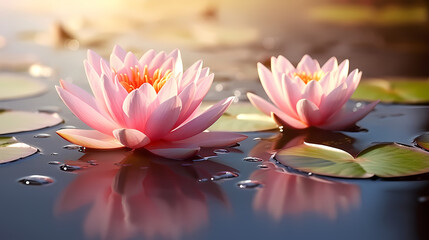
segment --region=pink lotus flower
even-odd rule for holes
[[[278,124],[282,126],[300,129],[306,128],[312,126],[323,129],[332,130],[342,130],[351,126],[364,117],[374,108],[378,101],[372,103],[356,111],[343,107],[358,86],[362,73],[355,69],[348,75],[349,65],[348,60],[343,61],[339,66],[336,58],[332,57],[321,68],[318,62],[306,54],[295,68],[284,56],[279,56],[278,58],[272,57],[271,62],[271,72],[262,64],[258,62],[258,69],[259,75],[263,88],[274,105],[268,102],[255,94],[249,93],[247,95],[252,104],[266,114],[271,115]]]
[[[180,53],[177,49],[169,54],[162,52],[156,53],[153,49],[146,52],[139,60],[130,52],[126,53],[121,47],[115,46],[110,57],[110,64],[92,51],[88,50],[88,59],[84,63],[87,76],[94,96],[89,94],[77,86],[62,80],[60,81],[61,87],[56,87],[59,95],[68,108],[81,120],[95,130],[71,129],[64,129],[57,131],[60,136],[71,142],[88,148],[107,149],[126,147],[134,149],[144,148],[157,155],[169,158],[184,159],[196,154],[201,147],[215,147],[231,145],[247,137],[238,133],[218,132],[205,132],[205,130],[219,118],[232,102],[233,98],[224,99],[200,114],[197,110],[208,91],[212,83],[214,75],[209,73],[209,68],[202,68],[202,61],[197,61],[190,68],[183,72]]]

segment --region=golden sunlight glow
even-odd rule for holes
[[[147,83],[151,84],[154,88],[157,93],[158,93],[172,74],[171,70],[168,70],[163,73],[163,69],[157,69],[151,77],[149,73],[146,65],[142,74],[139,68],[140,67],[136,66],[130,68],[131,72],[130,77],[128,74],[124,73],[119,74],[115,72],[118,79],[122,86],[129,92],[133,91],[135,89],[139,88],[142,84]]]
[[[321,71],[320,71],[313,73],[309,73],[302,71],[304,72],[297,72],[293,73],[293,76],[296,77],[296,76],[298,77],[306,84],[312,80],[314,80],[318,81],[323,78],[325,74]]]

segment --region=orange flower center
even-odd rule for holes
[[[172,70],[163,71],[162,69],[158,69],[154,72],[152,76],[148,73],[148,68],[146,65],[142,73],[137,65],[134,67],[130,67],[131,75],[125,74],[126,73],[119,74],[115,72],[118,79],[121,84],[128,93],[140,87],[143,83],[148,83],[152,85],[157,93],[158,93],[172,74]]]
[[[319,81],[324,75],[325,74],[321,71],[319,71],[314,73],[302,72],[297,72],[293,73],[294,78],[295,77],[297,76],[306,84],[312,80],[314,80]]]

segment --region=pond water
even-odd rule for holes
[[[354,239],[427,239],[429,235],[427,224],[429,217],[429,174],[406,178],[353,180],[323,177],[294,171],[278,164],[270,158],[273,149],[280,149],[300,139],[314,143],[321,143],[341,148],[355,154],[376,142],[395,142],[412,145],[415,137],[429,130],[429,106],[380,104],[367,117],[358,123],[360,130],[355,132],[297,131],[290,130],[247,133],[249,137],[238,146],[224,149],[203,149],[200,158],[186,161],[176,161],[161,159],[144,152],[87,150],[72,145],[58,136],[55,131],[64,127],[85,127],[61,103],[52,89],[46,94],[38,97],[1,103],[0,108],[29,109],[48,103],[59,111],[65,122],[57,126],[36,131],[13,134],[18,140],[39,148],[40,152],[24,159],[0,165],[1,213],[0,239],[142,239],[215,239],[228,238],[251,239],[274,238],[309,239],[321,238]],[[348,102],[355,105],[363,103]]]

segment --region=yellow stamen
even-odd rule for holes
[[[128,74],[124,73],[119,74],[114,71],[119,81],[124,88],[128,93],[140,87],[143,83],[148,83],[152,85],[157,93],[159,92],[166,82],[172,75],[172,71],[167,69],[164,73],[162,69],[158,69],[150,76],[147,65],[145,67],[143,73],[142,73],[137,65],[130,68],[131,72],[130,77]]]
[[[296,76],[297,76],[306,84],[312,80],[318,81],[323,78],[324,74],[322,71],[320,71],[313,73],[309,73],[302,71],[304,72],[297,72],[293,73],[294,78]]]

